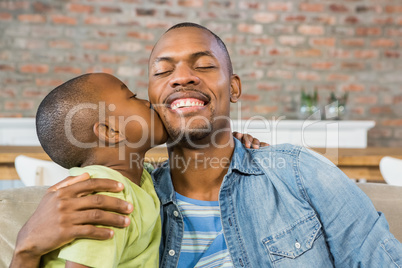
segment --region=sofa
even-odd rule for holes
[[[9,266],[12,257],[13,249],[15,245],[17,235],[19,230],[27,220],[36,208],[42,197],[46,191],[47,187],[39,186],[34,187],[26,187],[0,191],[0,268],[5,268]],[[398,186],[392,186],[384,184],[364,183],[358,185],[370,198],[377,210],[384,213],[389,223],[391,231],[398,240],[402,242],[402,187]]]

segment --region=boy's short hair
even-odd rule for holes
[[[88,158],[92,157],[92,148],[84,148],[74,141],[82,143],[89,143],[93,134],[93,125],[97,122],[99,115],[98,109],[94,109],[82,108],[75,111],[73,109],[78,107],[84,103],[97,103],[99,98],[96,92],[96,87],[88,81],[91,74],[84,74],[66,82],[52,90],[43,100],[39,106],[36,116],[36,127],[37,133],[40,143],[45,151],[54,162],[66,168],[69,168],[81,166]],[[67,115],[73,114],[71,124],[65,126]]]

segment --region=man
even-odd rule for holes
[[[155,46],[149,61],[149,96],[151,102],[159,113],[169,134],[169,161],[153,173],[155,188],[161,201],[162,232],[160,267],[200,267],[212,264],[217,266],[258,267],[402,267],[402,246],[389,232],[387,223],[383,215],[377,213],[368,198],[340,171],[330,162],[321,156],[300,147],[289,145],[270,146],[259,150],[247,150],[232,136],[228,119],[230,102],[236,102],[241,94],[241,79],[232,72],[230,58],[222,41],[207,29],[193,24],[179,24],[166,32]],[[101,224],[122,227],[127,225],[124,216],[115,216],[104,211],[110,210],[121,213],[129,213],[133,207],[122,202],[100,197],[96,199],[86,195],[95,191],[117,191],[121,189],[112,182],[94,180],[72,183],[83,178],[70,178],[65,182],[50,189],[36,212],[19,234],[13,266],[23,263],[36,266],[41,255],[74,239],[82,237],[106,239],[112,234],[107,230],[94,227],[90,224]],[[54,229],[48,230],[43,216],[48,212]],[[204,208],[208,217],[206,225],[197,209]],[[210,217],[216,206],[219,201],[217,213]],[[202,246],[201,240],[206,240],[207,244]],[[212,202],[206,207],[203,202]]]

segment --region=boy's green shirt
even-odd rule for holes
[[[159,259],[159,246],[161,238],[160,202],[155,192],[151,176],[146,170],[151,170],[147,167],[145,168],[141,178],[141,187],[135,184],[115,170],[102,166],[93,165],[82,168],[72,168],[69,173],[74,176],[87,172],[94,178],[104,178],[113,179],[124,184],[125,188],[122,192],[116,193],[103,192],[99,194],[117,197],[132,203],[134,207],[134,211],[129,216],[132,223],[126,228],[112,228],[115,234],[113,238],[103,241],[87,239],[79,239],[65,246],[59,250],[47,254],[44,258],[45,267],[64,267],[66,259],[67,260],[92,267],[103,267],[107,268],[118,267],[124,268],[143,267],[158,267]]]

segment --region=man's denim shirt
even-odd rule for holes
[[[240,142],[235,139],[235,149],[230,166],[221,186],[219,197],[221,219],[224,235],[233,263],[235,267],[320,267],[402,267],[402,245],[389,231],[388,224],[383,214],[376,211],[368,197],[330,161],[318,154],[304,148],[287,144],[267,147],[256,150],[244,148]],[[160,254],[160,267],[176,267],[179,259],[184,225],[176,200],[168,163],[153,172],[155,187],[161,201],[162,235]],[[202,179],[195,176],[194,180]]]

